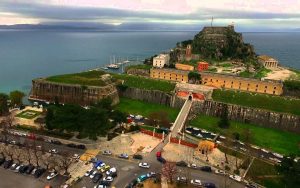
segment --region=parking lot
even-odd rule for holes
[[[44,175],[39,178],[35,178],[31,175],[16,173],[11,170],[7,169],[4,169],[1,165],[0,170],[0,187],[3,188],[21,188],[19,187],[28,188],[42,188],[46,185],[50,183],[54,188],[58,187],[64,182],[64,178],[61,176],[59,176],[52,180],[48,181],[47,182],[46,178],[48,174],[47,172],[43,174]]]

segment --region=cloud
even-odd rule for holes
[[[286,6],[282,7],[282,12],[272,11],[276,9],[276,4],[270,4],[268,11],[262,11],[261,7],[254,9],[252,4],[235,3],[237,1],[223,1],[223,6],[219,4],[221,1],[212,1],[209,5],[208,1],[202,4],[196,3],[201,1],[192,0],[186,1],[180,0],[180,2],[185,2],[177,5],[170,6],[170,10],[180,10],[181,5],[183,12],[177,11],[175,12],[165,11],[165,8],[154,8],[163,6],[168,8],[165,3],[171,4],[169,0],[155,0],[152,4],[149,0],[137,1],[133,0],[127,2],[140,2],[138,3],[125,3],[122,1],[117,5],[113,3],[108,4],[109,1],[105,1],[77,0],[78,5],[72,4],[75,1],[63,1],[51,0],[50,3],[34,0],[30,2],[1,0],[0,5],[0,13],[13,15],[12,17],[23,19],[38,20],[41,22],[58,22],[71,21],[92,22],[115,23],[146,22],[155,22],[181,24],[194,24],[208,22],[213,16],[216,23],[229,23],[233,21],[240,24],[254,23],[266,24],[271,26],[275,24],[286,25],[285,21],[291,25],[296,24],[300,25],[300,14],[292,11]],[[230,7],[228,9],[224,7]]]

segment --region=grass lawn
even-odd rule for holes
[[[246,70],[242,72],[240,72],[239,76],[247,78],[249,78],[253,76],[253,73],[250,72]]]
[[[126,67],[126,71],[128,69],[133,69],[131,68],[136,69],[140,69],[149,70],[153,67],[151,65],[141,64],[137,65],[131,65]]]
[[[137,76],[122,74],[113,74],[113,77],[117,79],[124,80],[124,84],[130,87],[138,88],[142,89],[153,90],[157,90],[165,92],[169,92],[173,91],[175,87],[175,83],[167,82],[169,81],[157,80],[148,78]]]
[[[131,99],[127,98],[120,98],[120,103],[115,108],[123,112],[131,114],[139,114],[143,116],[148,117],[150,113],[156,112],[163,111],[167,113],[170,121],[174,122],[179,112],[179,109],[168,107],[164,105],[157,104],[145,102],[138,100]]]
[[[240,105],[249,107],[266,109],[269,110],[279,112],[289,113],[291,114],[300,115],[300,100],[298,99],[290,99],[282,97],[263,94],[252,93],[236,91],[228,90],[222,90],[218,89],[220,90],[214,90],[212,97],[214,99],[212,100],[228,103]]]
[[[46,78],[47,81],[55,82],[59,83],[72,84],[76,84],[90,86],[103,86],[106,84],[100,78],[101,74],[102,75],[106,73],[103,71],[87,71],[89,72],[85,72],[70,74],[59,75],[53,76]]]
[[[259,177],[257,176],[272,175],[277,175],[277,172],[275,166],[265,162],[258,159],[255,159],[247,174],[246,178],[249,178],[260,184],[265,186],[268,188],[279,188],[284,187],[283,183],[279,177],[277,178],[273,178]]]
[[[233,133],[236,132],[240,134],[240,138],[243,142],[244,138],[244,131],[248,128],[251,132],[251,143],[258,146],[266,148],[279,153],[286,154],[294,153],[295,154],[300,155],[299,142],[300,144],[300,135],[298,134],[288,132],[270,128],[266,128],[251,124],[242,123],[234,121],[230,121],[230,125],[229,129],[223,129],[217,126],[219,118],[210,116],[203,115],[199,115],[197,118],[190,122],[190,125],[201,128],[227,136],[232,136]]]
[[[263,68],[259,70],[254,76],[254,78],[261,78],[266,77],[268,73],[273,72],[269,69]]]
[[[27,119],[33,119],[40,115],[42,113],[38,111],[28,110],[26,110],[16,115],[16,117]]]

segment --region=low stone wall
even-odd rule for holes
[[[261,109],[254,108],[250,108],[237,105],[227,104],[228,108],[228,116],[230,120],[234,120],[242,122],[251,123],[259,125],[264,127],[277,128],[277,129],[300,133],[300,116],[289,114],[274,112],[269,111]],[[222,107],[225,103],[218,102],[214,101],[206,101],[202,103],[194,103],[192,108],[194,113],[202,113],[206,115],[220,117],[221,113]]]
[[[129,87],[121,91],[119,89],[119,94],[121,97],[125,97],[133,99],[135,99],[143,101],[148,102],[170,106],[172,95],[161,91],[153,90],[146,90],[137,88],[133,88]]]
[[[140,69],[132,68],[128,68],[126,71],[127,74],[135,75],[139,76],[143,76],[150,77],[150,70]]]

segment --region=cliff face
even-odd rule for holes
[[[114,105],[119,102],[118,92],[114,85],[109,85],[101,87],[93,86],[85,86],[75,85],[56,83],[50,82],[43,79],[37,79],[32,81],[32,89],[29,98],[31,100],[37,100],[55,102],[56,99],[61,103],[74,103],[82,105],[89,105],[98,101],[103,98],[108,97],[112,97]]]
[[[225,59],[230,58],[232,59],[237,58],[239,59],[254,58],[255,54],[253,47],[249,44],[244,44],[242,34],[235,32],[233,26],[229,26],[227,27],[204,27],[202,31],[195,35],[193,42],[192,40],[192,45],[193,53],[200,54],[205,58]]]

